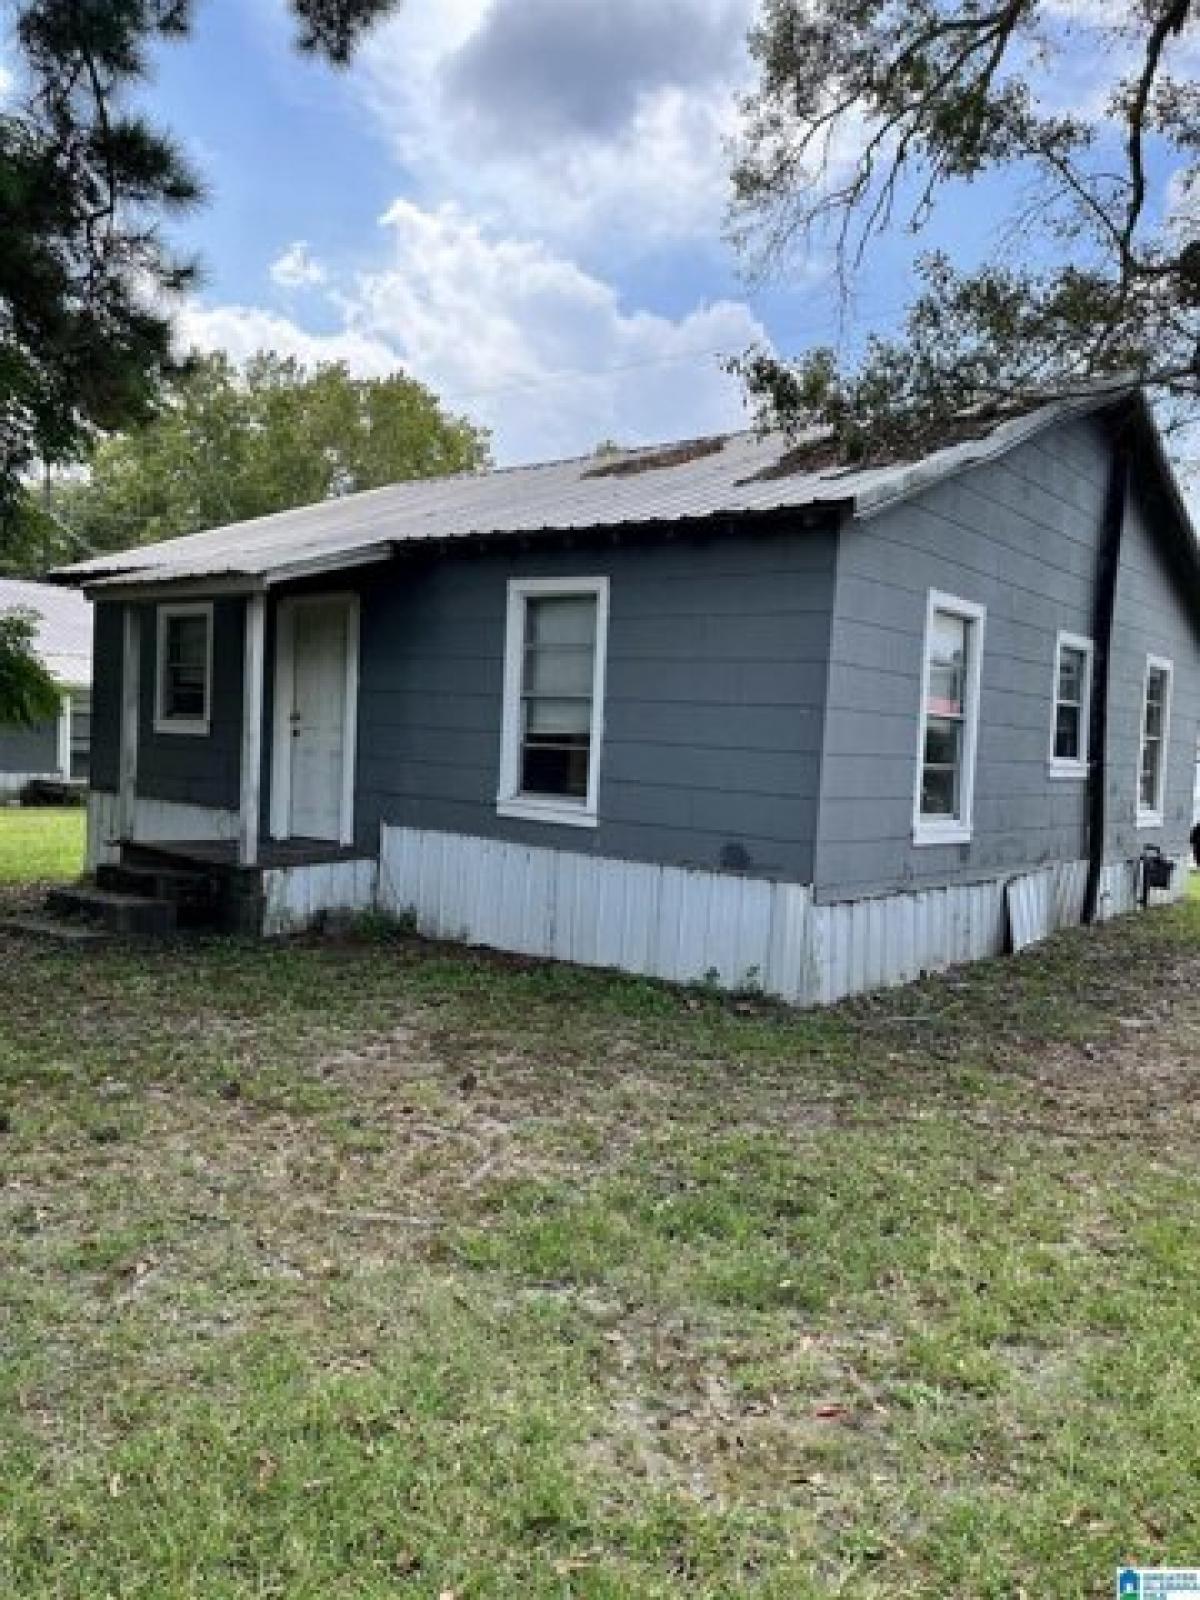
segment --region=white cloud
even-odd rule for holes
[[[719,234],[727,199],[728,138],[736,126],[736,97],[750,77],[743,39],[753,17],[754,0],[670,0],[670,20],[677,32],[692,32],[703,48],[617,53],[620,24],[640,37],[648,25],[635,23],[645,0],[607,0],[607,31],[583,26],[578,9],[562,0],[548,8],[544,0],[445,0],[437,6],[410,4],[367,40],[353,69],[359,99],[386,135],[419,200],[453,200],[503,231],[535,234],[577,254],[620,252],[626,258],[667,243]],[[501,75],[505,56],[536,6],[543,34],[556,17],[552,52],[544,40],[543,60],[553,57],[560,84],[535,113],[518,120]],[[596,91],[601,46],[618,81]]]
[[[312,256],[307,241],[299,240],[292,243],[272,264],[269,270],[272,280],[281,287],[288,290],[297,290],[318,286],[326,282],[327,272],[324,266]]]
[[[312,365],[321,362],[342,362],[359,376],[384,376],[400,365],[396,351],[381,341],[374,341],[349,329],[327,334],[311,333],[289,318],[259,307],[231,304],[207,307],[195,302],[185,304],[175,316],[177,346],[181,352],[223,350],[239,362],[261,351],[271,350]]]
[[[357,373],[376,375],[403,368],[429,384],[450,407],[467,412],[493,429],[497,459],[507,463],[586,451],[606,437],[632,443],[717,431],[746,424],[739,384],[722,370],[719,358],[768,341],[764,328],[743,304],[723,300],[672,318],[624,306],[616,288],[541,242],[494,233],[453,205],[428,210],[399,199],[382,220],[389,242],[383,264],[327,286],[327,298],[341,318],[338,332],[312,333],[276,313],[249,306],[188,307],[180,320],[181,344],[228,350],[239,359],[261,348],[276,349],[308,361],[343,360]]]

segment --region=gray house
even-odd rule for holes
[[[0,614],[22,612],[36,620],[35,648],[39,658],[62,692],[58,715],[30,729],[0,726],[0,799],[16,796],[33,780],[83,781],[87,779],[90,744],[92,656],[92,613],[83,595],[46,584],[12,579],[0,579]]]
[[[1108,392],[972,428],[921,461],[845,470],[810,445],[745,435],[522,469],[405,484],[82,563],[56,576],[86,588],[96,607],[90,862],[110,889],[161,893],[182,874],[204,874],[218,902],[271,933],[340,907],[410,911],[431,935],[674,978],[757,984],[796,1003],[816,1003],[1028,942],[1064,924],[1116,914],[1137,904],[1147,847],[1180,864],[1167,895],[1183,886],[1200,712],[1200,554],[1153,424],[1141,396]]]

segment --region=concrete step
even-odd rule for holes
[[[95,877],[97,888],[107,891],[175,901],[181,904],[208,906],[215,901],[215,886],[211,878],[203,872],[160,865],[131,865],[124,863],[106,863],[98,866]]]
[[[44,913],[26,912],[0,918],[0,932],[62,944],[74,947],[102,943],[111,936],[109,931],[92,923],[54,916]]]
[[[128,937],[160,938],[172,935],[178,926],[176,906],[172,900],[97,888],[74,887],[53,889],[46,895],[45,908],[51,915],[96,924]]]

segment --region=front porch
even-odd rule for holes
[[[355,837],[359,600],[354,592],[303,591],[279,594],[253,590],[211,595],[167,591],[123,605],[109,654],[120,662],[119,695],[112,704],[112,764],[89,796],[88,866],[105,921],[118,923],[128,909],[120,896],[159,901],[162,922],[271,934],[309,923],[323,912],[365,909],[374,903],[377,875],[375,842]]]
[[[171,806],[165,802],[135,808],[132,838],[120,839],[105,828],[105,814],[115,811],[117,797],[94,792],[89,801],[89,830],[95,856],[91,864],[92,886],[55,892],[57,910],[104,924],[117,932],[157,936],[183,929],[276,936],[310,926],[324,915],[370,910],[377,902],[378,864],[374,855],[329,841],[299,838],[263,841],[255,864],[243,862],[236,838],[216,836],[186,838],[170,836]],[[213,828],[230,827],[235,819],[230,815],[210,818]]]

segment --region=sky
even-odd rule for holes
[[[495,461],[505,464],[585,452],[604,440],[638,444],[748,425],[740,384],[721,364],[756,343],[785,353],[893,324],[908,295],[915,242],[899,234],[873,246],[850,320],[843,322],[827,262],[798,259],[771,282],[754,280],[727,240],[729,145],[751,72],[745,41],[757,0],[407,0],[340,72],[297,53],[285,0],[202,0],[192,39],[161,50],[144,98],[153,115],[176,134],[208,187],[209,199],[181,234],[204,265],[203,287],[179,312],[181,343],[243,357],[266,347],[312,360],[341,359],[361,375],[406,370],[491,431]],[[969,261],[992,249],[996,193],[960,194],[929,238]],[[1064,95],[1087,98],[1087,62],[1063,71]],[[1110,0],[1052,0],[1066,8],[1109,5]]]

